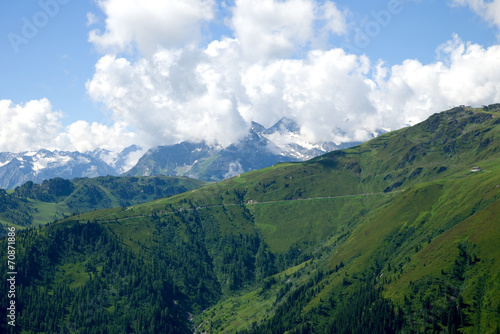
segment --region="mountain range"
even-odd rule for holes
[[[37,183],[57,177],[68,179],[80,177],[93,177],[111,175],[118,176],[120,172],[130,168],[129,164],[131,159],[138,159],[137,155],[143,151],[137,146],[130,146],[118,154],[102,149],[84,153],[42,149],[35,151],[30,151],[18,153],[12,153],[6,152],[0,153],[0,188],[5,189],[12,189],[30,181]]]
[[[351,148],[334,151],[304,162],[286,162],[244,173],[173,196],[141,204],[89,212],[66,218],[37,229],[16,228],[17,324],[24,332],[77,333],[420,333],[499,333],[500,318],[500,104],[478,108],[460,107],[435,114],[421,124],[384,134]],[[7,255],[4,251],[0,271],[7,272]],[[1,305],[8,305],[7,293],[0,297]],[[2,280],[0,286],[7,291],[9,282]],[[0,308],[0,317],[6,317],[6,308]],[[0,247],[8,248],[6,238]],[[11,330],[2,322],[4,332]]]
[[[174,145],[154,147],[146,152],[136,145],[130,146],[118,154],[101,148],[86,153],[61,151],[52,151],[44,149],[19,153],[0,152],[0,189],[13,189],[28,181],[38,183],[56,177],[68,179],[80,177],[93,177],[110,175],[137,176],[165,175],[176,176],[186,176],[207,181],[218,181],[251,170],[267,167],[279,162],[294,161],[302,161],[336,149],[352,146],[357,143],[346,143],[337,145],[331,142],[311,144],[300,139],[300,129],[294,121],[284,118],[268,129],[257,123],[253,123],[248,135],[238,143],[225,147],[215,144],[182,142]]]
[[[207,181],[219,181],[252,170],[264,168],[282,162],[303,161],[334,150],[351,146],[358,144],[351,142],[338,145],[332,142],[325,142],[313,144],[303,141],[300,136],[300,129],[295,122],[286,118],[284,118],[268,129],[257,123],[252,122],[252,126],[247,136],[239,142],[226,147],[215,145],[209,145],[205,143],[194,143],[184,142],[169,146],[159,146],[148,151],[131,170],[123,174],[127,176],[141,176],[161,174],[170,175],[186,176]]]
[[[52,151],[41,149],[35,152],[11,153],[0,153],[0,187],[4,189],[10,189],[29,181],[40,183],[44,180],[58,176],[63,178],[86,177],[93,177],[110,174],[112,175],[116,173],[114,169],[100,159],[97,159],[89,154],[84,154],[77,152]]]

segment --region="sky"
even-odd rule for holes
[[[133,144],[146,148],[189,140],[230,145],[246,135],[253,121],[269,127],[283,117],[292,118],[299,124],[302,139],[310,142],[333,141],[337,143],[366,140],[383,131],[394,130],[423,121],[432,114],[459,105],[479,106],[500,102],[500,0],[349,0],[38,0],[5,0],[0,13],[0,152],[20,152],[42,148],[86,152],[100,147],[116,153]]]

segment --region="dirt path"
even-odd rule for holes
[[[272,201],[258,202],[251,200],[247,201],[246,206],[253,205],[261,205],[277,203],[289,203],[298,201],[317,200],[335,199],[362,196],[387,195],[393,194],[395,193],[404,192],[404,190],[394,190],[396,191],[388,192],[364,193],[343,195],[331,196],[325,196],[305,198],[300,198],[288,200],[280,200]],[[187,211],[214,208],[214,207],[231,206],[240,206],[240,203],[226,203],[224,204],[220,204],[205,206],[201,206],[194,208],[181,208],[176,212]],[[103,222],[111,222],[135,218],[142,218],[151,216],[158,212],[154,212],[146,215],[140,215],[117,218],[109,220],[101,219],[110,215],[102,216],[98,221]],[[162,216],[163,215],[176,213],[173,211],[161,211]],[[122,212],[130,211],[134,207],[131,207]]]

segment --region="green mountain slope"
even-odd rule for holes
[[[30,181],[11,191],[0,190],[0,223],[22,227],[43,224],[64,218],[68,216],[99,209],[133,205],[150,201],[156,199],[170,196],[201,187],[207,183],[199,180],[180,177],[167,177],[163,176],[147,177],[118,177],[109,176],[93,178],[79,178],[68,180],[57,178],[46,180],[39,184],[35,184]]]
[[[434,115],[421,124],[384,135],[351,149],[333,152],[304,163],[288,163],[240,175],[228,180],[174,196],[138,205],[95,211],[71,217],[43,228],[19,233],[16,238],[18,326],[26,331],[38,332],[133,333],[202,333],[324,333],[497,333],[500,320],[500,248],[500,144],[500,105],[493,105],[482,109],[458,108]],[[6,261],[1,261],[0,270],[7,272]],[[481,167],[481,172],[471,172],[471,167]],[[8,302],[6,295],[1,297],[3,306]]]

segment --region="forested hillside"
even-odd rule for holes
[[[81,213],[99,209],[128,206],[147,202],[156,199],[170,196],[198,188],[208,183],[202,181],[181,177],[168,177],[164,176],[146,177],[121,177],[108,176],[93,178],[78,178],[70,180],[59,178],[44,180],[40,185],[29,181],[11,191],[0,190],[0,223],[24,227],[43,224]]]
[[[482,108],[458,108],[437,114],[416,126],[385,134],[353,148],[330,153],[304,163],[286,163],[236,176],[228,180],[174,196],[142,204],[79,214],[43,227],[16,232],[17,312],[15,329],[3,323],[3,331],[60,333],[332,333],[498,333],[500,313],[500,104]],[[7,260],[0,262],[0,270],[8,273]],[[7,306],[8,300],[5,294],[0,303]],[[0,247],[7,249],[6,239]],[[8,281],[0,283],[6,290]]]

